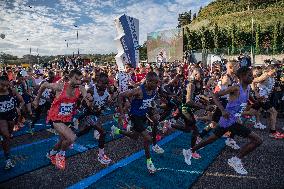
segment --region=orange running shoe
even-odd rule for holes
[[[56,163],[56,155],[50,155],[48,152],[46,156],[49,160],[50,159],[51,162],[54,166]]]
[[[55,157],[56,163],[55,165],[58,169],[63,170],[65,169],[65,158],[66,160],[65,156],[58,154],[57,153]]]

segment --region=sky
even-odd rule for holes
[[[12,54],[20,57],[25,54],[29,54],[31,49],[31,54],[36,55],[48,55],[69,54],[76,53],[79,47],[81,54],[103,54],[112,52],[116,53],[117,51],[114,40],[117,34],[114,24],[114,19],[123,14],[139,19],[139,42],[141,46],[147,39],[147,33],[175,28],[178,24],[178,14],[187,11],[191,10],[195,12],[199,10],[200,6],[204,7],[213,0],[0,0],[0,34],[5,34],[5,39],[0,38],[0,52]],[[76,36],[77,30],[79,35],[78,41]]]

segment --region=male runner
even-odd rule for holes
[[[51,89],[56,91],[56,96],[52,104],[47,117],[47,122],[51,121],[55,129],[60,135],[60,139],[54,147],[49,153],[49,157],[53,163],[55,158],[55,163],[57,168],[61,169],[65,169],[65,152],[71,144],[73,144],[77,137],[74,133],[70,128],[74,112],[76,108],[76,104],[79,100],[82,94],[84,100],[86,96],[86,92],[85,88],[81,84],[82,74],[79,70],[75,69],[70,72],[69,77],[69,82],[61,83],[44,83],[39,90],[39,91],[34,103],[36,108],[38,105],[43,92],[47,88]]]

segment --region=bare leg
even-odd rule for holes
[[[11,140],[9,131],[8,127],[8,122],[5,120],[0,120],[0,133],[3,137],[2,145],[4,153],[5,158],[8,159],[9,159],[10,148],[10,144]]]
[[[251,132],[251,133],[248,137],[250,141],[245,145],[241,148],[239,154],[236,156],[241,159],[249,153],[256,149],[256,148],[262,144],[262,142],[261,138],[257,135],[255,133]]]
[[[66,151],[71,144],[75,142],[76,138],[77,138],[73,131],[63,123],[55,123],[53,124],[55,129],[59,134],[61,137],[62,135],[63,142],[62,140],[61,146],[61,150]]]

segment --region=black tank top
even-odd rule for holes
[[[15,109],[17,105],[17,104],[16,100],[12,94],[11,90],[10,92],[9,90],[9,94],[5,95],[0,95],[0,113],[7,113],[13,111],[15,111]]]

